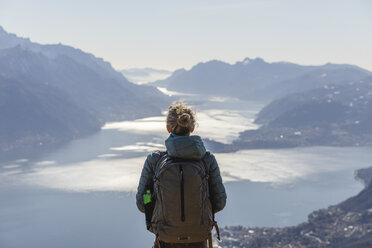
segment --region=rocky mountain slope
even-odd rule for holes
[[[70,140],[99,130],[100,124],[95,117],[82,109],[74,103],[70,96],[51,86],[42,85],[34,86],[24,82],[11,79],[0,76],[0,116],[2,116],[0,124],[0,153],[2,161],[9,159],[25,156],[41,151]]]
[[[242,132],[238,140],[234,141],[232,145],[223,145],[216,143],[210,142],[211,147],[215,148],[215,151],[232,151],[242,149],[273,148],[277,148],[320,145],[333,146],[360,146],[372,145],[372,77],[368,77],[360,80],[339,84],[327,84],[322,87],[299,93],[294,93],[274,101],[266,106],[258,113],[256,122],[262,125],[258,130],[250,130]]]
[[[262,227],[248,228],[240,226],[226,227],[221,230],[222,238],[222,242],[218,245],[223,248],[241,247],[258,248],[343,248],[367,248],[372,247],[372,193],[371,168],[360,170],[356,172],[357,177],[361,177],[369,182],[365,188],[357,195],[348,199],[340,204],[324,209],[312,212],[308,217],[308,221],[297,226],[282,228],[268,228]]]
[[[105,122],[131,119],[160,114],[162,108],[167,106],[169,99],[155,88],[150,86],[141,86],[130,83],[121,74],[113,69],[110,64],[98,58],[74,48],[62,45],[41,45],[8,33],[0,27],[0,89],[0,116],[2,117],[0,133],[0,156],[2,161],[25,155],[33,154],[43,150],[48,149],[72,139],[97,131]]]

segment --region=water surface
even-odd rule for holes
[[[62,148],[45,155],[36,160],[22,158],[0,166],[0,247],[34,248],[65,247],[150,247],[153,236],[145,230],[143,215],[136,209],[134,195],[144,161],[148,153],[154,150],[164,149],[164,140],[168,135],[165,130],[164,115],[137,120],[113,123],[107,123],[101,131],[93,135],[72,142]],[[225,210],[217,215],[217,219],[221,225],[274,226],[294,225],[306,220],[307,214],[314,210],[335,204],[355,194],[363,187],[353,179],[353,170],[371,166],[372,155],[370,147],[310,147],[276,150],[244,150],[232,153],[216,153],[228,194],[228,202]],[[226,143],[230,143],[244,130],[258,128],[253,122],[254,115],[262,105],[226,98],[211,98],[209,102],[202,102],[197,105],[198,120],[199,125],[194,133]]]

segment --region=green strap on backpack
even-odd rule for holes
[[[143,196],[143,201],[145,205],[151,202],[151,196],[152,198],[151,192],[150,190],[146,190],[146,192]]]

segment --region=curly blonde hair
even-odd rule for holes
[[[184,102],[177,101],[177,102],[172,103],[169,107],[166,119],[167,124],[171,130],[171,132],[177,135],[188,135],[190,132],[195,126],[196,122],[195,117],[195,113],[192,108],[193,107],[189,106]]]

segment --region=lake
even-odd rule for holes
[[[134,195],[145,158],[150,151],[164,148],[164,140],[168,135],[165,130],[164,116],[156,116],[137,120],[112,123],[107,123],[100,132],[71,142],[65,146],[34,160],[23,158],[0,165],[0,247],[34,248],[65,247],[150,247],[154,235],[145,231],[144,216],[136,209]],[[311,211],[337,203],[359,192],[363,187],[353,179],[353,173],[356,169],[371,166],[372,156],[371,147],[309,147],[303,148],[268,150],[243,150],[232,153],[215,153],[227,189],[228,201],[226,209],[216,215],[220,225],[269,226],[279,226],[294,225],[306,220],[307,216]],[[196,106],[199,125],[194,134],[225,143],[231,143],[243,130],[259,128],[252,121],[263,104],[228,98],[214,97],[201,101],[199,96],[186,96],[187,100]]]

